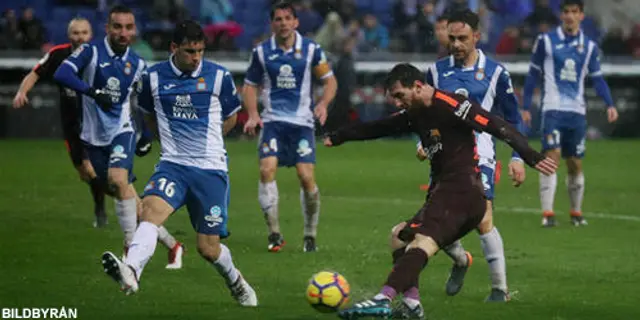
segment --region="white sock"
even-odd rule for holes
[[[320,197],[319,190],[316,185],[313,192],[307,192],[301,189],[300,194],[300,200],[302,209],[302,213],[304,218],[304,236],[310,236],[315,238],[317,234],[317,228],[319,219],[320,207]]]
[[[265,183],[259,182],[259,202],[264,214],[266,223],[268,227],[270,233],[280,233],[279,219],[278,206],[278,190],[277,185],[275,180],[270,182]]]
[[[125,246],[130,246],[137,226],[137,202],[135,196],[134,198],[123,200],[115,199],[115,209],[118,220],[125,237]]]
[[[403,297],[403,301],[409,308],[414,309],[421,304],[420,300],[418,300],[411,298]]]
[[[480,236],[481,244],[485,258],[487,261],[489,266],[490,276],[492,284],[492,288],[507,291],[506,269],[506,265],[504,253],[503,241],[497,228],[494,227],[491,231]]]
[[[158,227],[154,224],[146,221],[142,221],[135,232],[132,243],[130,244],[127,256],[124,262],[135,270],[138,280],[140,279],[143,269],[153,255],[156,247],[158,236]]]
[[[458,240],[453,243],[449,245],[444,248],[445,253],[452,259],[457,266],[466,266],[468,262],[467,261],[467,256],[464,248],[459,240]]]
[[[567,176],[566,180],[570,201],[571,207],[571,211],[577,213],[581,212],[581,207],[583,199],[585,186],[585,179],[584,174],[581,172],[574,176]]]
[[[220,244],[221,248],[220,254],[217,260],[212,263],[221,276],[223,277],[228,285],[234,284],[239,278],[239,274],[233,263],[231,254],[229,249],[224,244]]]
[[[540,190],[539,188],[541,204],[543,212],[553,212],[553,207],[556,188],[557,182],[557,175],[555,173],[549,176],[545,176],[544,174],[540,174],[540,179],[539,177],[540,185]]]
[[[158,239],[166,248],[171,250],[172,249],[177,245],[177,241],[168,231],[164,226],[159,226],[158,229]]]

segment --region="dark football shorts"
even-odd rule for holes
[[[430,237],[442,248],[463,237],[478,226],[482,220],[486,210],[486,200],[482,188],[473,188],[466,191],[453,192],[451,187],[444,190],[438,187],[445,187],[439,186],[432,190],[423,206],[399,233],[399,238],[405,242],[412,242],[416,234],[421,234]]]

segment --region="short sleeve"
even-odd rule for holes
[[[252,53],[249,62],[249,66],[245,78],[245,83],[256,86],[260,84],[263,76],[264,70],[262,64],[260,60],[258,49],[255,48]]]

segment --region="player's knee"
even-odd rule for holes
[[[545,153],[546,156],[552,159],[557,163],[559,162],[561,157],[561,153],[560,149],[550,149],[552,150],[547,150]]]
[[[260,177],[262,182],[269,182],[274,180],[275,178],[277,166],[275,166],[269,163],[267,164],[262,164],[261,162],[260,169]]]
[[[477,228],[477,230],[481,235],[489,232],[493,229],[494,225],[493,224],[493,219],[492,204],[489,200],[487,203],[487,209],[483,218]]]
[[[413,249],[415,248],[423,250],[427,255],[429,257],[434,256],[438,251],[440,249],[439,246],[434,239],[428,236],[421,234],[416,234],[414,240],[408,245],[408,249]]]
[[[221,252],[221,248],[220,244],[219,239],[208,236],[204,236],[202,237],[198,236],[197,250],[201,257],[207,260],[212,262],[217,261],[219,257]]]
[[[303,189],[308,190],[315,188],[315,182],[314,171],[312,166],[302,166],[297,169],[297,174],[301,185]]]
[[[401,230],[405,228],[406,224],[406,222],[401,222],[393,227],[391,231],[390,238],[390,246],[392,250],[395,250],[406,246],[407,244],[399,238],[399,234]]]
[[[567,164],[567,168],[568,174],[573,176],[578,174],[582,172],[582,165],[580,159],[575,158],[571,157],[573,158],[568,158],[566,162]]]

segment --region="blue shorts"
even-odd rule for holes
[[[543,151],[561,148],[561,153],[563,158],[573,157],[582,158],[585,152],[585,141],[587,128],[586,117],[578,113],[558,111],[545,111],[542,116],[542,141]]]
[[[144,196],[154,195],[163,199],[176,210],[186,205],[192,225],[195,231],[201,234],[218,235],[222,238],[228,237],[227,223],[229,196],[229,180],[226,172],[218,170],[209,170],[177,164],[165,161],[160,161],[144,190]]]
[[[135,147],[135,134],[132,132],[126,132],[120,134],[115,137],[110,145],[104,146],[95,146],[85,143],[85,148],[88,157],[96,173],[98,179],[104,183],[108,183],[108,168],[120,168],[128,170],[129,183],[135,181],[135,176],[133,173],[133,163]]]
[[[294,166],[299,163],[310,163],[315,164],[315,137],[313,128],[291,124],[284,122],[266,122],[264,125],[260,135],[258,150],[260,159],[273,156],[278,157],[278,166],[285,166],[289,167]]]

